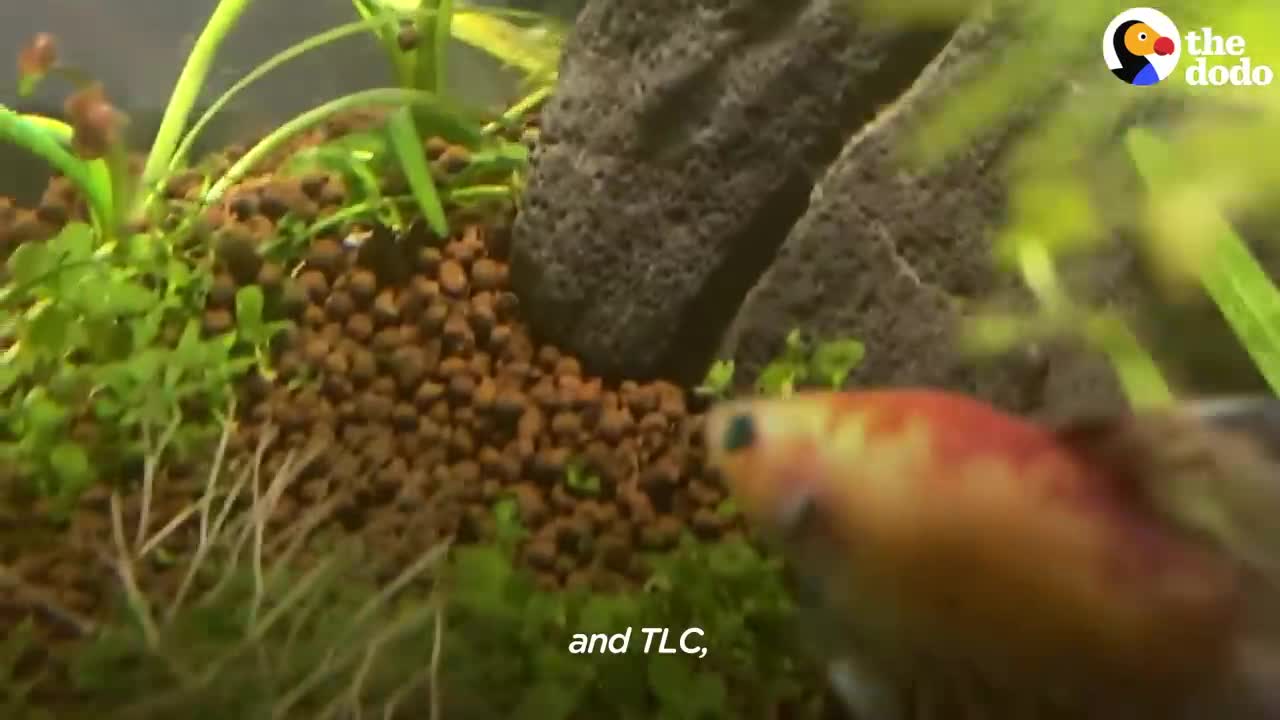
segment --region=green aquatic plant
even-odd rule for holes
[[[73,114],[72,124],[0,110],[0,129],[46,157],[85,193],[94,225],[71,224],[49,243],[24,245],[10,260],[10,285],[4,289],[4,304],[17,313],[3,330],[12,341],[0,371],[0,393],[7,402],[5,452],[19,467],[36,477],[41,492],[66,507],[94,478],[99,464],[85,444],[67,437],[87,411],[94,427],[113,441],[99,443],[132,456],[143,450],[141,434],[180,424],[184,433],[201,425],[182,410],[189,403],[218,405],[233,378],[255,364],[267,377],[270,339],[282,326],[265,318],[266,301],[259,287],[240,288],[235,304],[236,330],[214,340],[200,337],[200,315],[209,280],[195,208],[178,207],[164,229],[126,235],[123,223],[133,185],[121,169],[124,149],[115,132],[94,159],[76,156],[89,145]],[[403,229],[402,209],[412,202],[439,238],[448,234],[443,202],[496,195],[486,179],[521,169],[528,160],[524,146],[483,136],[478,121],[458,112],[435,92],[402,88],[375,88],[334,99],[295,117],[264,137],[218,176],[205,179],[198,206],[213,206],[291,139],[344,111],[382,106],[391,110],[386,124],[363,150],[351,143],[306,150],[330,162],[343,157],[343,169],[365,193],[337,215],[301,228],[285,218],[271,247],[295,248],[325,228],[369,214]],[[436,189],[410,110],[480,147],[455,188]],[[159,140],[152,158],[164,158],[166,172],[178,171],[203,125],[238,91],[284,61],[345,35],[368,31],[374,21],[339,27],[279,53],[236,84],[179,141]],[[53,39],[41,36],[24,55],[25,90],[51,74],[62,73],[83,85],[91,103],[105,103],[99,87],[58,64]],[[410,197],[383,198],[377,187],[395,159],[411,190]],[[49,392],[48,383],[86,388],[90,396],[67,398]],[[203,74],[197,62],[179,85],[184,88]],[[226,27],[230,16],[216,13],[210,32]],[[93,293],[107,293],[108,302],[91,303]],[[158,195],[153,190],[141,205],[150,207]],[[171,117],[184,117],[182,100]],[[162,383],[153,375],[168,366]]]
[[[757,391],[769,397],[786,397],[791,395],[797,386],[810,383],[819,383],[833,390],[841,389],[847,377],[863,360],[866,350],[861,342],[848,338],[815,343],[805,338],[799,329],[794,329],[786,337],[783,352],[762,370],[756,382]]]
[[[817,384],[833,390],[842,389],[848,376],[862,361],[865,355],[865,347],[860,341],[850,338],[831,340],[815,343],[807,339],[799,329],[793,329],[785,338],[783,351],[762,369],[755,383],[756,391],[768,397],[789,397],[799,385]],[[710,368],[704,380],[693,392],[697,395],[717,400],[727,399],[732,391],[736,364],[731,360],[716,360]]]
[[[390,111],[380,136],[357,151],[350,151],[347,139],[339,139],[330,147],[306,149],[290,164],[294,171],[305,164],[337,167],[347,176],[355,175],[364,197],[351,204],[364,206],[352,216],[370,214],[399,227],[399,201],[384,203],[377,192],[371,192],[368,180],[392,170],[389,159],[405,177],[418,210],[438,237],[449,235],[444,201],[460,204],[512,197],[515,181],[496,186],[490,179],[520,172],[527,166],[528,153],[524,146],[494,137],[478,124],[479,115],[449,97],[444,86],[448,68],[444,51],[455,20],[464,19],[465,36],[477,45],[506,26],[503,15],[523,15],[498,9],[454,10],[452,2],[430,3],[407,9],[372,1],[355,3],[363,19],[321,32],[281,51],[254,68],[218,98],[188,132],[170,159],[170,172],[175,172],[210,119],[238,93],[284,63],[335,41],[362,32],[375,32],[388,46],[400,87],[363,91],[329,101],[286,122],[253,147],[207,189],[202,201],[212,204],[289,139],[334,115],[354,108],[383,105]],[[471,149],[469,166],[455,177],[448,188],[439,187],[420,138],[438,136]],[[519,43],[489,44],[518,58]],[[411,43],[401,36],[407,27],[415,35]],[[523,67],[544,67],[526,59],[517,64]],[[549,55],[553,62],[560,48],[556,43]],[[531,70],[530,77],[548,77]],[[521,114],[529,109],[518,104]]]
[[[579,495],[594,496],[599,494],[601,490],[601,482],[599,476],[589,471],[579,462],[571,462],[566,469],[565,484],[571,491]]]
[[[131,540],[125,526],[122,497],[113,493],[109,503],[111,538],[107,558],[118,581],[118,611],[96,622],[77,617],[47,597],[38,602],[42,610],[74,618],[72,625],[79,637],[75,652],[67,661],[66,688],[78,702],[59,711],[58,717],[110,716],[157,720],[179,714],[201,720],[290,718],[403,717],[402,708],[428,706],[432,718],[439,717],[438,696],[445,610],[439,596],[421,583],[439,572],[448,552],[447,543],[427,548],[403,567],[388,569],[388,562],[347,541],[331,542],[315,530],[334,510],[333,502],[312,507],[286,525],[268,524],[285,494],[318,453],[317,445],[290,451],[276,473],[261,472],[262,459],[279,435],[265,427],[252,456],[235,462],[224,452],[234,428],[230,419],[224,424],[218,452],[210,462],[203,493],[153,532],[140,522],[138,538]],[[178,582],[164,591],[146,585],[141,567],[162,561],[164,548],[180,536],[191,538],[193,547],[173,566]],[[5,717],[32,717],[40,707],[24,693],[32,680],[11,675],[0,680],[16,711]],[[143,498],[144,519],[151,498]]]
[[[267,522],[320,450],[316,444],[290,451],[274,474],[260,473],[264,457],[280,436],[264,427],[250,457],[226,453],[234,426],[227,422],[199,498],[148,528],[143,519],[131,539],[120,494],[110,495],[110,563],[119,586],[117,612],[93,621],[59,606],[57,597],[23,595],[29,605],[66,621],[78,639],[65,676],[73,706],[59,708],[59,717],[102,716],[159,719],[179,712],[199,720],[370,717],[509,717],[520,720],[592,717],[702,719],[752,716],[764,708],[798,718],[817,718],[812,671],[791,628],[792,605],[778,563],[740,539],[709,546],[686,537],[672,553],[650,558],[651,578],[641,592],[603,592],[577,587],[547,592],[513,561],[525,536],[514,503],[506,499],[495,506],[496,539],[487,545],[429,547],[402,567],[319,530],[338,506],[332,501],[310,507],[289,523]],[[41,678],[0,672],[0,698],[9,698],[11,718],[35,718],[42,708],[30,691]],[[630,630],[630,644],[621,654],[574,654],[575,634],[619,634]],[[663,647],[679,649],[679,636],[690,627],[702,631],[685,644],[692,652],[660,652],[656,635],[647,651],[643,628],[668,628]],[[147,585],[140,568],[158,562],[177,574],[162,593]],[[30,645],[31,637],[11,632],[0,649],[16,654]],[[165,551],[177,541],[186,544],[181,556]],[[0,583],[15,579],[12,572],[0,565]]]
[[[1056,95],[1060,102],[1041,102],[1035,120],[1012,148],[1005,169],[1010,179],[1010,215],[997,231],[995,247],[998,261],[1019,274],[1037,297],[1037,308],[1029,314],[984,313],[975,319],[971,348],[995,353],[1018,344],[1065,335],[1081,337],[1108,356],[1130,401],[1137,405],[1164,404],[1173,398],[1157,363],[1116,311],[1084,306],[1070,297],[1059,278],[1059,267],[1070,258],[1099,250],[1109,237],[1117,206],[1144,231],[1147,255],[1169,286],[1201,284],[1274,389],[1277,382],[1274,300],[1269,281],[1225,220],[1272,207],[1280,173],[1280,158],[1256,151],[1280,138],[1280,96],[1264,87],[1217,87],[1187,84],[1180,76],[1197,60],[1184,51],[1179,72],[1149,93],[1116,81],[1099,57],[1099,39],[1121,6],[1097,0],[1064,5],[1046,1],[981,3],[970,0],[936,0],[908,4],[883,1],[860,4],[862,10],[913,22],[956,22],[962,18],[993,19],[999,38],[1010,40],[965,79],[954,82],[940,106],[921,123],[904,160],[927,165],[944,161],[994,127],[1006,127],[1034,100]],[[1280,60],[1280,7],[1258,0],[1240,2],[1173,0],[1158,8],[1182,29],[1209,28],[1221,35],[1242,35],[1251,64],[1276,67]],[[1149,192],[1095,191],[1101,162],[1109,159],[1144,176]],[[1116,142],[1136,118],[1145,118],[1123,143]],[[1153,174],[1167,162],[1176,162],[1176,175]],[[1054,27],[1053,38],[1043,36],[1045,27]]]
[[[123,221],[142,219],[151,193],[146,190],[163,182],[192,108],[199,96],[221,44],[252,0],[219,0],[193,46],[164,111],[158,133],[149,150],[140,180],[136,181],[128,174],[125,149],[120,133],[125,117],[106,100],[101,88],[82,70],[61,64],[54,36],[42,32],[19,56],[19,91],[25,97],[52,74],[70,79],[78,89],[66,106],[73,120],[69,126],[49,118],[17,113],[0,105],[0,138],[18,145],[40,156],[78,185],[91,206],[98,232],[104,242],[114,239]]]
[[[142,170],[141,185],[144,189],[159,185],[169,173],[172,158],[176,152],[191,112],[203,88],[219,49],[244,12],[251,4],[253,0],[219,0],[194,44],[163,113],[160,125]],[[139,194],[139,204],[131,209],[130,216],[140,217],[146,209],[143,205],[148,196]]]
[[[386,51],[400,86],[447,93],[447,50],[450,39],[457,39],[520,71],[531,90],[541,90],[553,86],[558,76],[557,67],[565,35],[564,28],[549,16],[535,12],[484,6],[450,0],[352,0],[355,9],[366,20],[393,15],[373,30]]]
[[[795,717],[812,717],[813,685],[804,680],[813,677],[791,631],[791,602],[778,563],[741,540],[708,545],[686,538],[676,551],[651,558],[652,576],[641,593],[607,593],[579,588],[550,592],[538,589],[527,572],[512,565],[511,543],[456,548],[447,579],[449,618],[446,637],[451,659],[442,670],[446,716],[500,716],[532,720],[590,717],[701,719],[750,716],[787,706],[799,709]],[[678,646],[677,637],[689,627],[702,630],[695,643],[706,648],[705,654],[657,653],[657,637],[646,654],[644,628],[668,628],[667,647]],[[575,635],[620,634],[631,629],[626,652],[583,655],[569,652]],[[499,527],[516,525],[511,518]],[[471,689],[492,688],[482,694]]]
[[[22,675],[20,661],[36,648],[37,639],[34,622],[28,618],[7,631],[4,640],[0,642],[0,707],[5,717],[17,720],[34,720],[38,715],[31,711],[31,695],[36,685],[44,679],[43,675],[38,673],[34,677]],[[53,717],[47,713],[42,717]]]
[[[1200,281],[1252,358],[1273,391],[1280,394],[1280,293],[1247,245],[1204,196],[1195,195],[1179,198],[1182,203],[1194,203],[1189,209],[1204,218],[1196,226],[1203,234],[1205,253],[1199,274]],[[1179,176],[1179,164],[1171,146],[1150,132],[1134,128],[1127,135],[1127,147],[1139,171],[1155,193],[1161,189],[1166,179]]]
[[[0,452],[6,464],[35,480],[38,492],[54,501],[55,510],[68,510],[82,491],[101,477],[103,468],[150,455],[157,443],[184,453],[207,432],[208,408],[219,408],[230,394],[232,380],[254,365],[266,366],[269,344],[284,325],[264,319],[262,289],[252,285],[240,288],[235,299],[237,326],[216,337],[203,332],[198,318],[212,280],[207,268],[197,267],[164,237],[134,233],[123,240],[119,249],[96,247],[93,230],[83,223],[70,223],[46,243],[24,243],[6,261],[11,282],[0,291],[0,306],[8,316],[0,331],[7,348],[0,360]]]
[[[22,96],[30,95],[47,77],[56,75],[68,79],[75,88],[64,104],[70,124],[39,115],[19,113],[0,104],[0,138],[19,146],[43,159],[73,182],[83,193],[99,236],[108,239],[114,238],[130,202],[132,182],[128,175],[126,152],[121,134],[127,118],[109,102],[102,87],[80,70],[62,63],[55,38],[47,33],[39,33],[19,53],[19,89]]]
[[[735,369],[735,364],[733,360],[716,360],[712,364],[704,380],[694,391],[697,395],[719,400],[727,397],[731,390]]]
[[[438,136],[474,151],[495,150],[498,157],[509,158],[517,151],[495,133],[522,118],[548,95],[554,80],[563,34],[555,30],[550,19],[537,14],[488,8],[475,8],[448,0],[352,0],[355,9],[367,21],[384,19],[370,28],[384,46],[400,87],[445,97],[448,93],[448,47],[455,37],[522,71],[532,90],[497,120],[482,127],[482,137],[471,131],[471,126],[446,121],[415,108],[411,119],[407,111],[394,112],[388,124],[392,150],[422,213],[438,236],[448,235],[443,207],[421,143],[414,141],[414,128],[418,137]],[[513,24],[508,18],[519,18],[531,22],[531,28]]]

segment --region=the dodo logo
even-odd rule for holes
[[[1176,68],[1181,52],[1179,32],[1174,23],[1160,11],[1150,8],[1131,8],[1119,14],[1110,22],[1103,37],[1103,56],[1108,67],[1120,79],[1132,85],[1141,86],[1155,85],[1170,76]]]

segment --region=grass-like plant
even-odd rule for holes
[[[263,458],[278,436],[265,427],[251,456],[232,458],[226,453],[235,422],[227,421],[210,465],[201,497],[171,517],[156,518],[149,512],[152,496],[144,493],[137,528],[125,527],[124,498],[117,492],[110,496],[111,545],[102,555],[118,580],[119,613],[99,620],[81,617],[39,593],[26,594],[33,604],[66,620],[82,637],[70,662],[70,696],[79,700],[58,715],[159,719],[179,715],[205,720],[289,718],[406,717],[403,710],[424,705],[414,693],[428,699],[429,712],[412,716],[438,718],[438,691],[444,607],[419,581],[440,570],[448,545],[425,548],[420,556],[380,584],[369,569],[387,565],[350,544],[325,545],[315,531],[334,511],[333,500],[307,509],[296,521],[277,528],[269,522],[283,496],[321,449],[315,445],[290,452],[273,476],[263,472]],[[185,547],[177,556],[177,581],[165,595],[146,585],[140,567],[163,561],[165,547]],[[13,700],[16,719],[32,708],[23,683],[0,677]],[[159,445],[150,459],[159,465],[165,449]],[[0,578],[15,583],[13,572],[1,569]]]
[[[270,338],[281,327],[264,316],[265,301],[258,287],[242,288],[236,300],[236,330],[216,339],[200,338],[198,319],[209,283],[207,240],[200,237],[196,210],[216,204],[292,138],[345,111],[381,106],[390,110],[385,127],[379,132],[304,151],[294,160],[321,157],[358,179],[349,207],[300,229],[286,217],[279,228],[283,246],[295,247],[323,229],[370,217],[402,227],[401,208],[412,202],[439,238],[449,235],[443,203],[510,196],[511,184],[485,184],[523,168],[528,155],[523,145],[485,134],[477,114],[462,110],[436,90],[439,84],[371,89],[336,98],[281,124],[205,185],[197,204],[162,207],[155,181],[181,171],[201,130],[236,94],[283,63],[336,40],[401,21],[392,10],[323,32],[275,54],[226,91],[183,135],[186,117],[217,45],[246,3],[222,2],[214,14],[178,84],[139,187],[127,173],[120,131],[123,117],[82,72],[61,64],[53,36],[38,35],[19,57],[23,92],[29,92],[50,75],[63,75],[79,88],[68,104],[69,123],[0,109],[0,133],[45,157],[79,187],[91,211],[92,226],[73,224],[47,243],[23,245],[9,260],[10,284],[0,294],[0,302],[12,315],[0,332],[8,340],[0,371],[3,430],[0,447],[6,458],[37,479],[41,492],[65,507],[98,475],[93,449],[69,433],[75,426],[93,426],[96,444],[130,453],[141,451],[145,432],[154,434],[184,416],[184,406],[218,404],[234,378],[251,364],[266,368]],[[448,188],[437,189],[416,121],[445,136],[463,138],[472,149],[471,163]],[[147,233],[121,232],[133,205],[171,218]],[[397,165],[409,184],[410,197],[382,198],[378,181]],[[444,65],[421,60],[414,67],[443,69]],[[426,14],[450,18],[448,5]],[[196,426],[184,421],[183,434]]]
[[[139,185],[129,176],[121,130],[126,118],[109,102],[103,89],[83,71],[61,64],[54,36],[40,33],[19,56],[19,93],[27,96],[49,75],[61,76],[74,82],[77,92],[68,98],[66,110],[72,121],[69,126],[48,118],[18,113],[0,105],[0,139],[12,142],[43,158],[77,185],[92,209],[99,236],[106,242],[115,239],[124,221],[142,219],[149,193],[137,191],[137,187],[150,188],[162,182],[180,137],[222,43],[252,0],[220,0],[193,46],[162,116],[160,127],[146,159]]]
[[[440,238],[449,235],[443,202],[509,197],[512,184],[494,185],[488,180],[522,170],[527,161],[527,149],[497,136],[497,130],[523,116],[549,93],[563,34],[541,15],[491,8],[474,9],[449,2],[403,5],[366,0],[355,3],[363,19],[321,32],[277,53],[246,74],[211,105],[187,133],[170,159],[170,171],[175,173],[208,121],[241,91],[284,63],[335,41],[361,32],[374,32],[386,46],[399,86],[363,91],[329,101],[286,122],[255,145],[206,190],[203,203],[216,204],[228,190],[289,139],[338,113],[359,107],[384,106],[390,109],[384,130],[375,137],[361,137],[359,150],[350,150],[351,140],[342,139],[328,147],[310,149],[294,160],[294,168],[319,165],[349,174],[380,175],[391,170],[390,159],[404,176],[420,214]],[[446,45],[454,35],[521,69],[535,89],[498,119],[482,127],[477,113],[448,95]],[[459,144],[471,150],[470,166],[450,188],[439,188],[424,152],[422,138],[434,136]],[[365,195],[357,203],[363,210],[385,221],[399,209],[388,205],[359,177]],[[518,18],[531,24],[532,29],[517,27],[508,18]]]
[[[441,122],[440,117],[416,108],[412,115],[406,109],[394,112],[387,123],[391,146],[420,210],[438,236],[448,234],[439,193],[417,137],[437,136],[479,151],[482,145],[498,150],[500,160],[520,152],[491,137],[514,112],[522,115],[547,96],[554,79],[563,35],[555,31],[549,19],[535,14],[472,8],[450,0],[352,0],[354,8],[366,21],[384,17],[387,21],[371,28],[385,49],[400,87],[442,96],[447,94],[449,42],[456,37],[525,72],[526,82],[535,86],[529,95],[478,135],[455,122]],[[513,16],[535,19],[534,27],[520,27],[506,19]]]
[[[1027,315],[984,314],[975,321],[973,348],[997,352],[1035,339],[1067,334],[1081,336],[1108,355],[1132,404],[1165,404],[1174,398],[1157,364],[1116,312],[1076,304],[1059,279],[1058,266],[1069,256],[1095,251],[1107,240],[1111,212],[1122,205],[1146,232],[1148,255],[1168,289],[1203,286],[1273,388],[1280,382],[1275,289],[1225,218],[1273,207],[1280,167],[1277,156],[1257,151],[1280,137],[1280,97],[1264,88],[1194,87],[1175,75],[1149,92],[1115,81],[1099,58],[1099,37],[1120,7],[1101,0],[1085,0],[1067,5],[1047,1],[980,3],[969,0],[936,0],[909,4],[884,1],[863,4],[863,9],[925,23],[986,15],[1000,16],[999,36],[1015,39],[992,54],[992,62],[949,90],[945,103],[918,127],[917,141],[902,160],[927,164],[945,160],[989,128],[1002,126],[1036,99],[1055,92],[1062,102],[1044,104],[1032,128],[1013,150],[1006,168],[1012,181],[1009,217],[996,235],[997,257],[1021,276],[1038,300],[1036,311]],[[1159,6],[1182,30],[1211,26],[1219,34],[1244,36],[1253,66],[1280,63],[1280,7],[1261,0],[1239,2],[1174,0]],[[1141,172],[1150,192],[1121,198],[1113,190],[1102,203],[1094,185],[1102,159],[1109,153]],[[1117,130],[1137,117],[1155,118],[1161,127],[1158,141],[1151,127],[1138,128],[1117,148]],[[1055,68],[1071,75],[1065,92]],[[1184,53],[1180,71],[1194,60]]]
[[[486,546],[425,548],[413,562],[377,582],[387,563],[346,543],[329,544],[319,528],[332,516],[336,498],[308,508],[289,524],[272,523],[280,502],[320,449],[314,445],[290,451],[272,476],[262,471],[278,437],[270,427],[261,429],[251,455],[229,455],[234,424],[228,421],[210,461],[203,491],[195,501],[166,518],[148,511],[154,495],[144,492],[136,525],[126,527],[125,499],[117,492],[110,496],[111,549],[102,555],[118,581],[119,613],[89,618],[70,611],[0,566],[0,582],[18,587],[25,602],[58,619],[81,637],[68,661],[70,707],[59,707],[58,717],[105,716],[151,720],[180,714],[200,720],[368,717],[449,719],[499,716],[525,720],[548,720],[595,717],[701,719],[754,716],[763,708],[790,707],[796,718],[814,717],[813,677],[791,630],[791,605],[778,562],[738,539],[709,547],[687,538],[675,553],[650,558],[654,573],[642,592],[604,593],[581,588],[547,592],[513,562],[524,533],[509,500],[495,507],[496,539]],[[643,652],[640,627],[701,628],[705,657]],[[631,649],[622,655],[574,655],[567,650],[575,633],[615,633],[634,627]],[[8,718],[36,717],[30,677],[0,676],[0,699],[10,702]],[[176,574],[162,595],[149,586],[142,567],[163,562]],[[9,654],[20,656],[26,633],[8,635]],[[160,467],[164,448],[158,446],[152,460]]]

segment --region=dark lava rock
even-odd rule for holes
[[[1014,274],[996,268],[991,259],[991,228],[1003,217],[1007,196],[1004,176],[998,171],[1036,112],[1066,95],[1049,83],[1041,97],[1028,97],[1022,110],[1002,126],[990,128],[969,145],[936,166],[904,166],[901,151],[918,139],[916,131],[944,92],[959,85],[971,71],[988,68],[1003,37],[977,20],[964,27],[909,91],[850,141],[818,187],[807,213],[794,227],[775,260],[748,295],[724,340],[722,355],[735,359],[739,381],[748,381],[782,350],[786,335],[795,327],[821,338],[856,337],[868,347],[864,363],[848,378],[848,385],[930,385],[976,393],[1011,410],[1032,411],[1046,407],[1104,411],[1121,403],[1117,385],[1106,366],[1087,354],[1032,347],[990,363],[968,359],[957,350],[959,324],[971,307],[993,304],[1027,311],[1032,302]]]
[[[950,29],[904,32],[882,23],[859,25],[843,0],[678,0],[646,4],[591,0],[580,15],[565,49],[557,92],[543,111],[541,136],[525,205],[514,229],[510,274],[535,334],[581,358],[596,373],[641,377],[664,373],[683,380],[698,380],[715,349],[716,337],[706,329],[723,327],[808,200],[813,178],[835,157],[846,138],[911,82],[949,38]]]

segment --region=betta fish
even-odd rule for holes
[[[1048,425],[1017,417],[966,396],[924,389],[896,389],[729,401],[712,408],[705,425],[709,463],[723,478],[748,522],[778,544],[798,582],[797,598],[832,687],[857,720],[1014,720],[1044,718],[1107,720],[1280,719],[1280,459],[1280,401],[1268,399],[1219,400]]]

